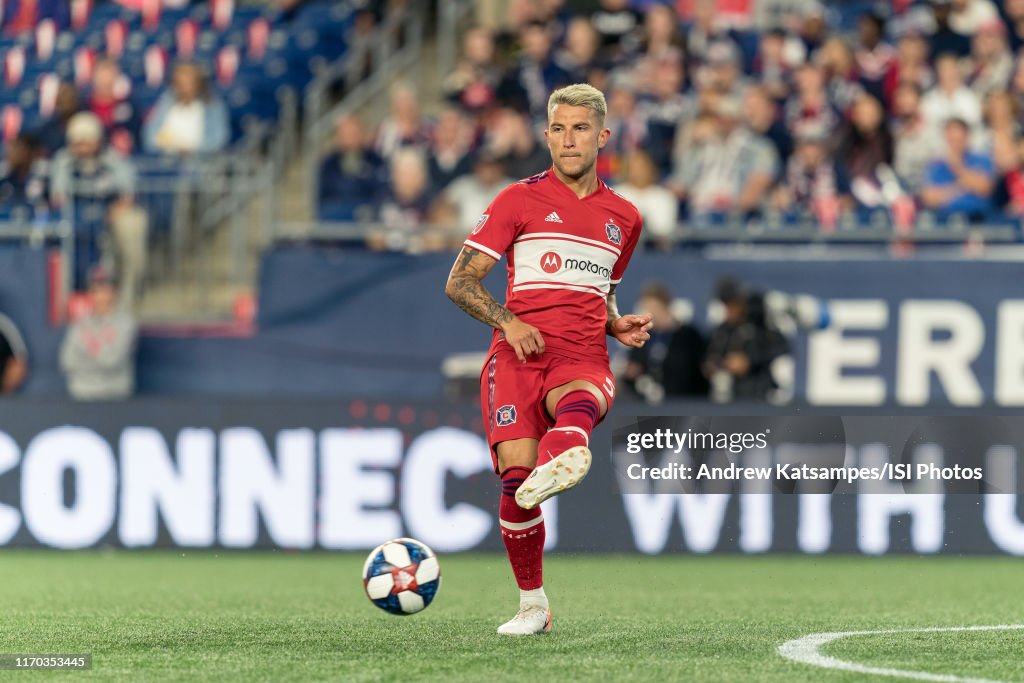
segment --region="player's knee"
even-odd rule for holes
[[[583,390],[588,392],[594,396],[598,403],[602,417],[608,411],[607,400],[601,390],[589,381],[583,380],[575,380],[564,385],[558,387],[549,392],[546,402],[546,408],[553,417],[559,401],[567,394],[573,391]]]
[[[532,469],[536,466],[537,458],[537,447],[538,441],[534,439],[518,439],[499,443],[497,446],[498,470],[502,472],[510,467],[524,467]]]

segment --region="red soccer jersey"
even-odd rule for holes
[[[540,330],[548,349],[577,358],[607,357],[605,334],[607,296],[611,284],[619,284],[641,233],[641,218],[635,206],[601,182],[595,192],[581,199],[549,170],[508,186],[494,199],[465,244],[499,260],[504,253],[507,263],[508,285],[506,296],[506,307],[524,321]],[[496,329],[491,350],[504,339]]]

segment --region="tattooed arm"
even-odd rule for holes
[[[504,306],[497,302],[482,284],[482,280],[490,271],[496,262],[493,258],[471,247],[463,247],[449,275],[445,288],[446,295],[464,311],[474,318],[503,332],[506,340],[513,348],[521,362],[526,362],[527,355],[544,353],[544,342],[540,332],[534,327],[523,322]]]
[[[606,305],[607,313],[606,330],[607,334],[614,337],[621,343],[627,346],[641,348],[650,337],[649,330],[653,327],[651,314],[637,315],[633,314],[619,315],[615,293],[617,285],[611,284]]]
[[[607,317],[606,324],[606,333],[612,335],[613,326],[615,321],[621,317],[618,311],[617,305],[616,294],[617,284],[611,284],[607,297],[606,304]]]

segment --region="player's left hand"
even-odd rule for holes
[[[650,338],[648,331],[653,327],[652,316],[648,314],[641,315],[627,314],[615,319],[610,326],[610,334],[624,345],[641,349]]]

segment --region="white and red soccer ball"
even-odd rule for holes
[[[376,606],[392,614],[405,616],[416,613],[426,608],[436,596],[441,582],[441,574],[437,557],[427,545],[410,538],[399,538],[387,542],[372,550],[364,564],[363,573],[364,586],[368,597]]]

